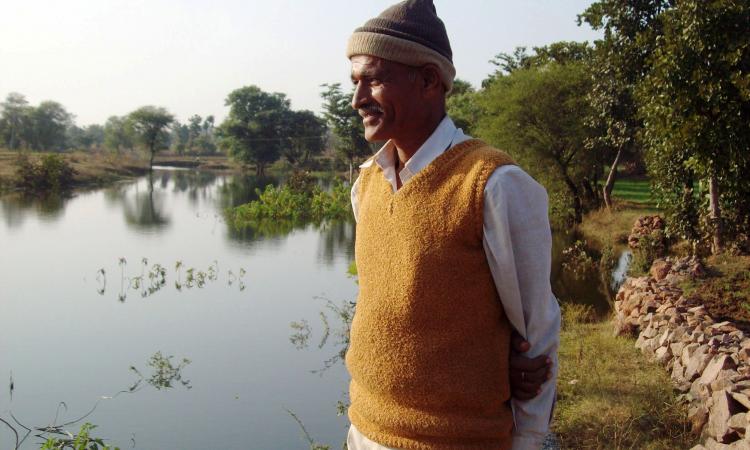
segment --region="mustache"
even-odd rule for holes
[[[382,108],[378,105],[374,104],[366,104],[368,105],[364,105],[358,109],[358,113],[363,117],[367,115],[384,113],[383,112]]]

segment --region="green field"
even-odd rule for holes
[[[613,191],[613,196],[619,199],[654,207],[655,206],[655,202],[651,195],[651,189],[649,180],[645,178],[633,179],[617,179]]]

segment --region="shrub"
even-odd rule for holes
[[[263,192],[256,188],[259,199],[234,208],[230,208],[226,211],[227,219],[237,228],[243,228],[249,226],[262,227],[269,222],[287,221],[293,223],[300,223],[306,221],[344,220],[352,217],[350,201],[349,187],[341,182],[335,182],[330,192],[324,191],[316,186],[309,188],[309,183],[302,178],[289,179],[293,183],[278,187],[269,184]]]
[[[75,171],[65,159],[61,155],[51,154],[43,155],[40,161],[35,161],[25,154],[20,154],[15,161],[16,168],[13,183],[14,187],[23,191],[32,193],[55,192],[60,192],[68,190],[73,186]]]

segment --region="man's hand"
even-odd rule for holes
[[[520,400],[528,400],[533,398],[541,392],[541,385],[552,376],[551,370],[552,362],[548,356],[542,355],[532,359],[522,356],[521,353],[527,352],[530,348],[530,344],[526,341],[514,330],[511,337],[510,376],[511,394],[513,398]]]

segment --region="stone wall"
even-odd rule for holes
[[[692,449],[750,449],[750,348],[750,338],[730,322],[717,322],[710,317],[700,301],[684,298],[678,283],[688,277],[702,276],[703,268],[696,259],[658,259],[651,268],[651,275],[638,278],[628,278],[618,292],[615,303],[615,325],[617,333],[637,337],[636,345],[648,358],[659,362],[670,372],[675,388],[682,392],[681,398],[689,404],[688,414],[694,432],[702,443]]]

